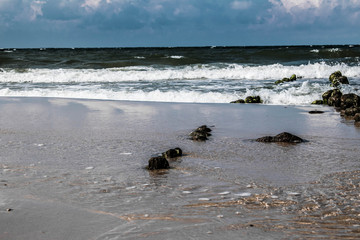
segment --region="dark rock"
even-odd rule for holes
[[[332,82],[333,82],[333,80],[342,76],[342,73],[339,71],[337,71],[333,73],[329,76],[329,81]]]
[[[345,115],[345,110],[341,110],[340,112],[340,116],[344,117]]]
[[[286,132],[282,132],[284,133],[281,133],[275,136],[274,138],[276,142],[288,142],[295,143],[304,142],[302,141],[304,140],[299,137]]]
[[[178,156],[182,156],[182,149],[178,148],[175,148],[175,152],[176,151]]]
[[[341,96],[341,109],[345,109],[353,107],[360,107],[360,97],[358,95],[354,94],[345,94]]]
[[[197,134],[192,136],[191,139],[195,141],[204,141],[208,140],[207,135],[203,133],[199,133]]]
[[[309,111],[309,114],[320,114],[325,113],[323,111],[315,110],[311,111]]]
[[[337,71],[333,73],[329,76],[329,81],[331,82],[331,86],[336,87],[337,87],[341,84],[349,84],[349,82],[346,76],[343,76],[341,72],[339,71]]]
[[[208,137],[212,135],[210,133],[212,130],[205,125],[203,125],[197,128],[197,129],[190,133],[191,139],[197,141],[204,141],[208,140]]]
[[[247,98],[246,96],[245,103],[262,103],[262,101],[260,97],[261,96],[248,96]]]
[[[299,137],[286,132],[284,132],[272,137],[273,136],[268,136],[260,138],[259,138],[255,141],[260,142],[277,142],[294,143],[300,143],[304,141],[304,140]]]
[[[266,136],[264,137],[262,137],[255,140],[258,142],[274,142],[274,137],[270,136]]]
[[[290,79],[285,77],[286,78],[284,78],[280,81],[285,82],[290,82]]]
[[[275,81],[275,84],[280,84],[286,82],[290,82],[290,79],[288,78],[282,78],[284,79]]]
[[[322,96],[324,104],[327,104],[328,100],[331,96],[331,95],[334,90],[329,90],[325,92],[325,94],[324,92]]]
[[[328,101],[328,105],[330,106],[339,107],[341,106],[341,100],[339,98],[331,97],[330,97]]]
[[[324,103],[324,101],[322,100],[316,100],[314,101],[310,104],[319,105],[325,104]]]
[[[231,103],[245,103],[245,100],[241,99],[238,99],[238,100],[230,102]]]
[[[328,100],[327,102],[329,106],[340,107],[341,105],[341,98],[342,94],[340,90],[338,89],[334,89],[331,94],[331,95]]]
[[[158,157],[153,157],[149,159],[148,166],[148,170],[164,169],[168,169],[169,168],[169,164],[166,158],[162,156]]]
[[[198,131],[204,132],[208,133],[212,131],[210,128],[205,125],[203,125],[199,127],[195,130]]]
[[[349,84],[348,78],[345,76],[341,76],[338,78],[338,82],[342,84]]]
[[[289,80],[291,81],[295,81],[297,78],[295,74],[293,74],[290,78]]]
[[[353,107],[345,109],[344,116],[354,116],[358,113],[360,113],[360,107]]]
[[[294,74],[289,78],[286,77],[281,80],[279,80],[275,81],[275,84],[280,84],[285,82],[289,82],[296,81],[297,78],[295,74]]]
[[[173,158],[182,156],[182,150],[180,148],[176,148],[174,149],[170,149],[163,153],[162,156],[166,158]]]
[[[354,119],[356,123],[359,123],[360,121],[360,113],[356,113],[358,114],[355,114]]]

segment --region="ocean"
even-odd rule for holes
[[[360,95],[360,45],[335,45],[333,46],[284,46],[262,47],[186,47],[164,48],[104,48],[48,49],[0,49],[0,96],[80,98],[93,99],[168,102],[205,103],[226,103],[252,95],[259,95],[265,104],[278,105],[308,105],[313,101],[321,98],[322,93],[331,89],[328,78],[331,73],[339,70],[349,78],[350,84],[342,87],[344,93],[352,92]],[[274,81],[297,74],[298,81],[275,85]]]

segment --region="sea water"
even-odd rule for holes
[[[321,98],[322,93],[330,89],[329,76],[332,72],[340,70],[343,74],[349,78],[350,84],[343,87],[342,91],[346,93],[351,92],[360,94],[360,45],[343,45],[339,46],[288,46],[266,47],[199,47],[177,48],[112,48],[68,49],[0,49],[0,96],[22,96],[45,97],[78,98],[117,100],[172,102],[226,103],[252,95],[259,95],[263,100],[265,104],[288,105],[308,105],[313,101]],[[274,81],[297,74],[298,81],[275,85]]]

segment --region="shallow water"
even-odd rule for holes
[[[104,228],[96,233],[93,239],[132,239],[136,238],[159,239],[199,238],[204,239],[232,239],[240,237],[251,239],[345,238],[349,239],[359,237],[359,165],[360,129],[355,127],[351,121],[344,120],[330,107],[316,107],[326,113],[318,115],[307,114],[314,106],[295,107],[229,104],[177,104],[34,98],[2,98],[0,106],[1,113],[0,120],[1,142],[0,187],[5,194],[2,209],[7,208],[12,199],[34,199],[38,202],[63,204],[90,214],[100,215],[109,219],[95,224]],[[182,148],[185,156],[170,161],[171,170],[149,171],[145,169],[149,158],[174,147]],[[257,143],[254,139],[268,135],[274,135],[286,130],[305,139],[305,143],[293,145]],[[211,138],[206,142],[192,142],[187,135],[201,124],[206,124],[213,129]],[[8,231],[13,238],[19,237],[14,229],[4,229],[0,231]],[[54,239],[62,239],[54,233]]]

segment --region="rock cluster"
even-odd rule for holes
[[[150,158],[148,162],[148,166],[147,169],[150,170],[167,169],[170,167],[169,163],[167,159],[172,158],[181,157],[182,155],[182,151],[180,148],[176,148],[174,149],[170,149],[163,153],[159,156]]]
[[[343,94],[339,88],[340,88],[342,84],[349,84],[347,77],[342,75],[341,71],[336,71],[329,76],[329,80],[334,89],[329,90],[322,94],[322,100],[316,100],[311,103],[314,104],[324,104],[335,107],[336,111],[340,111],[341,116],[351,119],[355,120],[356,125],[360,124],[360,96],[353,93]],[[359,113],[358,117],[355,116]]]
[[[283,132],[275,136],[267,136],[256,139],[257,142],[276,142],[293,143],[300,143],[305,141],[299,137],[294,135],[287,132]]]
[[[286,77],[281,80],[278,80],[274,83],[276,84],[280,84],[285,82],[289,82],[296,81],[297,77],[294,73],[290,78],[288,78]]]
[[[147,169],[150,170],[166,169],[170,168],[170,165],[168,159],[174,158],[181,157],[183,153],[181,149],[177,147],[176,148],[167,150],[158,156],[154,157],[152,157],[148,160],[148,164]],[[208,137],[211,136],[210,132],[212,131],[207,125],[203,125],[193,130],[190,134],[191,139],[195,141],[204,141],[208,140]]]
[[[263,102],[261,98],[259,97],[261,96],[247,96],[244,101],[244,99],[239,99],[235,101],[230,102],[232,103],[261,103]]]
[[[195,141],[204,141],[208,140],[208,137],[211,136],[210,132],[212,131],[210,128],[205,125],[202,125],[190,133],[190,139],[191,139]]]

